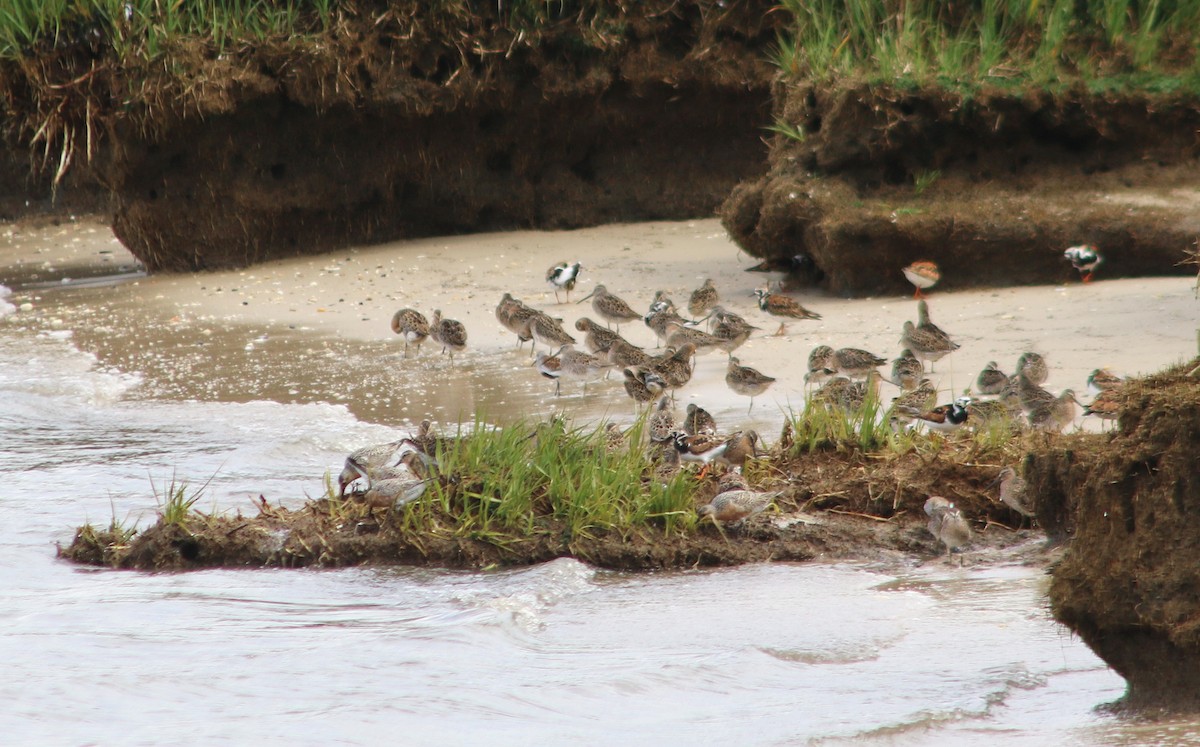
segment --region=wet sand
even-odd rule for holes
[[[96,218],[60,225],[0,227],[0,284],[40,283],[18,288],[9,301],[32,305],[5,318],[8,325],[72,330],[77,344],[115,366],[147,371],[148,386],[160,385],[162,396],[342,401],[364,419],[400,423],[428,416],[444,423],[471,419],[477,410],[496,420],[566,411],[582,418],[632,419],[634,411],[620,384],[620,375],[589,385],[586,396],[577,383],[564,382],[560,398],[495,319],[494,306],[505,291],[564,320],[569,331],[580,316],[596,317],[589,303],[576,304],[600,282],[643,312],[657,289],[665,290],[681,307],[705,278],[713,278],[724,305],[762,328],[736,354],[743,362],[779,379],[747,412],[749,400],[728,390],[723,352],[701,356],[693,380],[679,395],[679,409],[693,400],[713,412],[724,430],[753,426],[773,436],[786,409],[802,406],[807,355],[818,344],[861,347],[889,359],[899,354],[901,326],[917,314],[911,297],[841,299],[810,289],[792,295],[824,317],[819,321],[790,321],[785,336],[772,336],[780,322],[758,310],[752,290],[779,275],[743,272],[755,261],[737,250],[716,219],[609,226],[566,232],[518,232],[403,241],[269,263],[239,271],[143,277],[98,287],[60,281],[115,270],[129,272],[129,258]],[[1018,356],[1029,349],[1045,355],[1051,367],[1048,389],[1073,388],[1085,402],[1086,375],[1101,365],[1123,374],[1147,373],[1196,354],[1200,306],[1189,278],[1105,279],[1101,265],[1096,282],[1085,285],[1064,261],[1063,284],[930,294],[931,316],[963,347],[936,364],[934,376],[944,401],[967,388],[989,360],[1011,374]],[[458,319],[467,326],[470,348],[451,363],[430,340],[418,356],[405,360],[389,325],[393,312],[404,305]],[[579,260],[585,266],[570,303],[558,303],[543,276],[555,262]],[[655,347],[654,333],[639,322],[621,326],[621,332],[634,343]],[[1100,424],[1077,418],[1077,426],[1095,430]],[[898,391],[885,383],[885,402]]]

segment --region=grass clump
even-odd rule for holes
[[[780,6],[792,16],[792,33],[777,42],[773,57],[787,75],[832,78],[851,75],[894,81],[936,82],[951,85],[989,81],[994,84],[1030,83],[1047,87],[1122,75],[1127,85],[1136,85],[1139,79],[1146,85],[1162,86],[1150,79],[1194,78],[1200,65],[1196,52],[1200,29],[1200,0],[979,0],[967,3],[948,3],[935,0],[784,0]]]

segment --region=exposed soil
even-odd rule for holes
[[[1126,702],[1133,707],[1200,708],[1200,570],[1196,562],[1200,547],[1195,518],[1200,510],[1200,470],[1195,459],[1200,438],[1200,359],[1127,386],[1118,426],[1110,435],[1083,438],[1072,448],[1045,449],[1028,458],[1029,489],[1039,496],[1039,515],[1050,532],[1073,537],[1055,571],[1050,593],[1054,616],[1073,630],[1129,684]]]
[[[51,123],[51,172],[68,144],[76,166],[111,192],[115,206],[113,225],[120,240],[151,270],[190,270],[241,266],[271,258],[405,237],[515,228],[562,228],[613,222],[710,216],[735,184],[761,171],[766,152],[761,129],[769,120],[771,67],[765,56],[784,14],[770,13],[771,2],[658,2],[617,5],[592,20],[567,16],[527,34],[496,15],[496,4],[480,4],[475,16],[454,19],[453,28],[439,27],[437,14],[394,3],[346,18],[318,40],[219,51],[202,42],[170,49],[161,64],[121,67],[86,45],[55,50],[37,64],[0,66],[0,92],[8,98],[9,127],[29,138],[45,122]],[[94,155],[85,165],[84,141]]]
[[[1105,260],[1096,273],[1100,277],[1188,274],[1179,264],[1200,233],[1200,193],[1193,187],[1199,147],[1200,103],[1193,97],[1139,94],[1099,95],[1086,92],[983,92],[970,96],[936,88],[917,91],[861,84],[821,85],[808,83],[776,88],[776,119],[804,128],[804,141],[777,135],[772,143],[769,174],[738,186],[721,209],[725,227],[746,251],[786,269],[793,256],[805,253],[813,262],[801,268],[798,279],[847,295],[892,293],[910,288],[899,268],[919,259],[936,261],[942,269],[941,290],[976,286],[1060,282],[1077,276],[1061,255],[1066,247],[1087,242],[1098,246]]]
[[[762,488],[786,491],[776,502],[777,512],[769,512],[723,534],[711,523],[701,524],[695,532],[670,534],[651,526],[626,532],[602,531],[586,536],[571,536],[563,523],[545,516],[527,536],[489,538],[481,533],[455,533],[455,516],[437,513],[432,520],[433,531],[417,530],[405,514],[416,506],[391,511],[352,506],[350,512],[321,498],[295,510],[263,506],[256,517],[211,517],[193,515],[185,525],[157,523],[129,541],[93,527],[83,527],[59,554],[76,562],[146,570],[179,570],[219,566],[340,566],[364,564],[424,564],[470,568],[531,564],[569,555],[599,567],[626,570],[672,569],[740,564],[749,562],[854,559],[936,558],[946,551],[928,532],[922,506],[929,494],[940,494],[954,501],[972,522],[976,540],[958,562],[987,563],[991,550],[1024,542],[1042,533],[1022,525],[1020,517],[983,490],[999,468],[976,463],[977,454],[968,438],[957,444],[938,445],[900,455],[866,455],[853,451],[819,450],[789,462],[761,461],[749,474]],[[697,506],[708,502],[715,491],[715,478],[709,476],[697,489]]]

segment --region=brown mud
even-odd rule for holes
[[[916,260],[933,260],[942,268],[941,290],[978,286],[1053,283],[1079,278],[1061,256],[1065,247],[1086,243],[1098,246],[1104,258],[1098,277],[1190,274],[1178,265],[1200,234],[1200,194],[1193,183],[1200,153],[1200,101],[1193,96],[1127,93],[984,91],[968,95],[942,89],[913,90],[863,84],[825,85],[808,83],[776,86],[776,120],[804,129],[802,140],[777,134],[772,143],[769,173],[738,186],[722,207],[723,222],[732,237],[749,253],[781,265],[800,253],[812,259],[798,278],[844,295],[872,295],[912,290],[898,269]]]
[[[1027,463],[1030,490],[1040,496],[1039,516],[1047,521],[1047,530],[1070,535],[1071,540],[1054,572],[1050,595],[1053,613],[1128,682],[1126,706],[1197,710],[1200,706],[1200,565],[1200,536],[1195,527],[1200,510],[1200,470],[1195,459],[1200,440],[1200,358],[1166,372],[1127,385],[1117,428],[1109,435],[1088,437],[1082,449],[1049,449],[1032,455]]]
[[[937,559],[946,553],[925,527],[924,500],[935,493],[953,500],[971,521],[976,536],[970,548],[953,558],[954,563],[989,563],[995,549],[1020,544],[1043,535],[984,490],[1000,468],[981,454],[968,437],[955,442],[932,441],[904,454],[866,454],[853,450],[822,449],[790,459],[773,458],[754,462],[748,472],[754,486],[783,492],[774,509],[723,533],[706,521],[693,531],[671,533],[654,526],[571,535],[568,526],[547,515],[539,518],[534,530],[520,536],[457,531],[453,503],[449,514],[428,498],[394,511],[326,499],[311,500],[296,510],[260,504],[256,516],[190,516],[184,524],[157,523],[130,539],[95,527],[81,527],[70,545],[60,549],[60,556],[81,563],[147,570],[182,570],[209,567],[410,564],[471,568],[534,564],[567,555],[599,567],[622,570],[678,569],[772,561]],[[715,492],[715,477],[709,475],[696,488],[696,506],[709,502]],[[432,511],[431,530],[417,529],[409,511]],[[453,497],[455,490],[443,479],[444,486]]]

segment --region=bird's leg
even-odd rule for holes
[[[1086,284],[1091,282],[1093,278],[1093,272],[1089,272],[1083,277],[1082,282]]]
[[[750,406],[748,409],[747,414],[749,415],[752,410],[753,404],[753,397],[751,397],[750,400]]]
[[[786,329],[786,324],[781,322],[779,328],[773,335],[777,337],[784,336]]]

